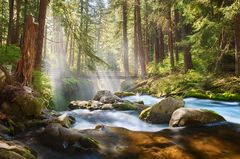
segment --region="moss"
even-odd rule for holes
[[[114,109],[122,111],[127,110],[136,110],[137,109],[135,105],[131,103],[127,102],[123,102],[125,103],[121,103],[113,104]]]
[[[178,73],[168,74],[162,77],[156,78],[154,80],[150,77],[147,81],[149,81],[144,85],[136,89],[135,91],[148,93],[149,94],[159,96],[157,97],[171,95],[189,97],[204,98],[220,100],[231,101],[240,101],[240,78],[233,76],[215,76],[211,74],[203,74],[192,70],[186,74]]]
[[[149,115],[151,108],[151,107],[145,109],[140,113],[139,118],[143,120],[146,120]]]

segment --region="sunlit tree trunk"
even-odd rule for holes
[[[77,74],[79,77],[80,73],[81,67],[80,69],[81,65],[81,61],[82,47],[80,42],[78,45],[78,49],[77,64]],[[80,0],[80,5],[79,3],[80,7],[80,28],[78,29],[83,30],[83,27],[82,29],[83,25],[83,15],[84,17],[83,12],[84,7],[83,0]],[[86,6],[87,8],[89,7],[87,6]]]
[[[32,74],[34,67],[36,51],[36,41],[38,33],[38,24],[34,23],[33,17],[31,16],[27,16],[24,29],[23,42],[21,49],[21,57],[18,64],[17,68],[16,75],[17,80],[23,84],[23,85],[27,85],[31,84],[32,78]]]
[[[128,16],[127,18],[128,11],[127,8],[128,10],[127,5],[127,0],[123,0],[122,8],[123,16],[122,14],[123,22],[123,54],[124,52],[123,58],[124,56],[123,60],[124,70],[126,78],[128,78],[129,74],[129,68],[128,53],[128,44],[127,29],[127,20]]]
[[[235,55],[235,69],[236,75],[240,75],[240,15],[239,13],[236,17],[235,26],[235,50],[236,48]]]
[[[14,36],[12,36],[14,32],[14,27],[13,29],[14,23],[13,17],[14,15],[14,0],[9,0],[9,17],[8,28],[7,43],[8,44],[12,44],[12,37]]]
[[[72,51],[73,47],[72,49],[73,43],[73,39],[71,31],[69,34],[70,34],[70,47],[68,59],[68,65],[70,68],[71,65],[72,55]]]
[[[173,32],[172,32],[173,30],[172,21],[171,8],[169,8],[168,15],[169,26],[168,27],[168,48],[170,59],[170,61],[171,69],[175,68],[174,67],[174,59],[173,44]]]
[[[135,4],[134,7],[134,75],[137,76],[138,74],[138,63],[139,55],[138,42],[138,38],[137,23],[137,18],[136,13],[137,9]]]
[[[145,56],[144,51],[143,43],[142,38],[141,17],[141,12],[140,7],[141,5],[140,0],[135,0],[136,10],[137,23],[138,37],[138,44],[139,54],[139,58],[141,69],[141,74],[143,78],[146,74]]]
[[[37,52],[35,62],[35,69],[40,69],[41,67],[42,55],[43,45],[44,31],[46,15],[47,10],[47,6],[49,2],[49,0],[40,0],[39,11],[39,15],[38,19],[39,27],[37,39],[37,44],[36,42],[37,48]]]

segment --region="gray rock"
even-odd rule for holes
[[[176,99],[171,97],[167,97],[169,98],[164,99],[158,103],[153,106],[150,107],[142,111],[139,117],[141,119],[148,122],[158,124],[163,123],[167,123],[170,121],[172,113],[176,110],[182,107],[184,107],[184,101],[182,100]]]
[[[63,127],[59,124],[49,124],[40,135],[39,138],[39,142],[43,144],[51,147],[57,149],[63,149],[61,150],[69,149],[79,151],[83,150],[98,149],[98,143],[94,140],[82,134],[78,131],[73,129],[68,129]]]
[[[72,110],[79,109],[85,109],[89,106],[87,105],[90,105],[90,102],[88,101],[74,101],[70,102],[70,103],[68,107]]]
[[[209,123],[225,121],[225,119],[220,115],[212,111],[204,109],[185,108],[184,108],[180,108],[173,113],[169,124],[170,127],[174,127],[189,126],[199,124],[205,124]]]
[[[98,91],[96,95],[94,96],[93,100],[96,100],[106,104],[113,103],[120,101],[122,101],[122,100],[111,92],[107,90],[100,90],[102,91]]]

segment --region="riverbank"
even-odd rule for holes
[[[211,74],[201,74],[197,72],[193,71],[189,71],[187,74],[177,73],[170,74],[166,74],[161,76],[153,76],[143,80],[136,80],[136,86],[133,91],[145,94],[150,94],[157,97],[173,96],[184,97],[192,97],[210,99],[228,101],[240,101],[240,78],[235,76],[230,75],[220,76],[215,76]]]

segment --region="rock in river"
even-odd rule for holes
[[[119,101],[123,101],[122,100],[111,92],[107,90],[100,90],[102,91],[98,91],[96,95],[94,96],[93,100],[99,101],[106,104],[106,103],[110,104],[108,103],[114,103]]]
[[[211,111],[204,109],[185,108],[180,108],[173,113],[169,124],[170,127],[174,127],[189,126],[199,124],[205,124],[209,123],[225,121],[225,119],[220,115],[212,111]]]
[[[143,120],[148,122],[158,124],[163,123],[167,123],[170,121],[172,113],[176,110],[182,107],[184,107],[184,101],[182,100],[177,99],[170,97],[167,98],[162,100],[158,103],[142,111],[139,117]]]
[[[98,143],[94,140],[90,138],[76,130],[64,128],[60,124],[54,123],[49,125],[48,125],[41,134],[39,138],[39,140],[42,144],[53,147],[53,148],[63,150],[69,149],[78,151],[85,150],[98,149]]]

